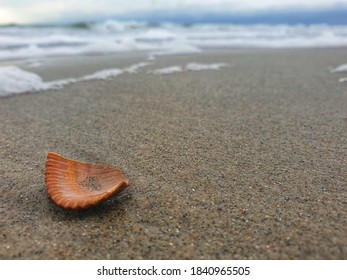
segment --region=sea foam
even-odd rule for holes
[[[141,63],[137,63],[130,66],[124,69],[124,73],[125,72],[132,74],[138,73],[138,71],[142,68],[152,64],[153,63],[147,62],[139,62]]]
[[[209,70],[218,70],[223,67],[227,67],[229,65],[225,63],[218,63],[208,64],[204,64],[193,62],[194,63],[190,63],[185,66],[185,69],[189,71],[189,70],[192,71]]]
[[[157,69],[149,71],[148,72],[156,75],[167,74],[176,73],[186,71],[191,71],[212,70],[218,70],[222,67],[226,67],[229,65],[225,63],[200,64],[202,63],[191,62],[193,63],[189,63],[184,66],[176,65]]]
[[[123,73],[124,71],[120,69],[116,68],[112,68],[114,69],[107,69],[100,71],[94,73],[90,75],[87,75],[79,79],[80,80],[88,80],[105,79],[115,77]]]
[[[340,72],[347,71],[347,64],[344,64],[340,65],[335,68],[331,70],[331,73]]]
[[[180,66],[168,66],[170,67],[166,67],[153,70],[148,72],[149,73],[151,73],[155,75],[168,74],[176,73],[178,72],[182,72],[183,70],[184,69]]]
[[[46,82],[38,75],[29,71],[25,71],[15,66],[10,66],[0,67],[0,96],[7,96],[15,94],[33,92],[52,89],[59,89],[69,84],[83,81],[102,80],[110,78],[114,78],[124,73],[134,74],[138,73],[140,69],[152,64],[152,63],[144,61],[128,66],[123,69],[115,68],[107,69],[95,72],[94,73],[77,78],[72,78],[50,81]],[[184,66],[176,65],[157,69],[148,71],[146,72],[155,75],[169,74],[187,71],[217,70],[228,65],[225,63],[202,64],[193,62],[187,64]]]
[[[96,72],[95,73],[78,78],[71,78],[44,82],[42,78],[38,75],[34,73],[23,70],[15,66],[8,66],[4,67],[0,67],[0,96],[6,96],[23,93],[35,92],[44,90],[55,89],[59,89],[69,84],[76,83],[76,82],[101,79],[106,79],[111,77],[115,77],[123,73],[124,71],[117,68],[104,70]]]
[[[342,72],[347,72],[347,64],[343,64],[341,65],[340,65],[330,70],[331,73]],[[339,82],[347,82],[347,77],[343,77],[345,78],[341,78],[340,77]]]
[[[46,88],[45,84],[40,76],[34,73],[28,72],[20,69],[20,68],[13,66],[7,66],[5,67],[0,67],[0,82],[1,80],[0,89],[0,96],[5,96],[13,94],[20,93],[36,91],[41,90]]]

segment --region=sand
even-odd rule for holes
[[[206,51],[201,54],[160,57],[138,74],[124,74],[113,79],[81,82],[69,85],[62,89],[0,98],[0,259],[347,259],[347,209],[346,205],[347,159],[347,84],[338,82],[344,73],[329,74],[329,67],[347,63],[347,49],[323,49],[319,50],[232,50]],[[130,187],[119,195],[94,208],[78,212],[59,208],[48,196],[44,181],[46,155],[50,150],[77,160],[114,166],[122,169],[130,181]],[[37,72],[46,80],[80,76],[105,68],[126,66],[140,61],[143,57],[139,54],[134,56],[86,57],[47,60],[42,66],[28,70]],[[208,63],[225,62],[230,66],[219,70],[194,71],[162,75],[147,74],[147,70],[176,65],[184,65],[190,62]]]

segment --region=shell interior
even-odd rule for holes
[[[50,152],[47,156],[46,167],[45,180],[48,192],[50,196],[56,204],[69,209],[83,209],[97,204],[105,200],[111,196],[119,193],[129,185],[129,181],[125,177],[119,169],[96,164],[91,164],[77,161],[66,158],[58,154]]]

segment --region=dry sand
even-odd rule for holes
[[[137,74],[124,74],[111,80],[74,83],[62,89],[10,97],[0,99],[0,259],[347,259],[347,208],[346,204],[347,160],[347,84],[338,82],[342,74],[329,74],[329,67],[347,62],[347,49],[332,50],[230,51],[224,50],[188,56],[160,57],[149,67]],[[122,168],[132,184],[122,194],[94,208],[81,212],[68,211],[56,206],[48,196],[44,181],[44,167],[48,150],[77,160],[110,165]],[[108,59],[103,57],[52,59],[39,68],[32,69],[48,80],[86,74],[105,68],[124,66],[140,61],[138,57],[113,56]],[[184,64],[190,62],[210,63],[227,62],[230,66],[218,71],[185,72],[158,76],[146,73],[148,69]]]

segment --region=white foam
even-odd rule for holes
[[[192,71],[211,70],[218,70],[223,67],[227,67],[229,65],[225,63],[200,64],[202,63],[191,62],[193,63],[189,63],[184,67],[178,65],[166,67],[153,70],[148,72],[149,73],[156,74],[154,75],[168,74],[186,71]]]
[[[97,32],[114,34],[115,33],[124,32],[128,30],[135,30],[140,28],[144,28],[146,26],[146,22],[128,21],[107,20],[106,21],[94,24],[95,25],[91,26],[93,30]]]
[[[7,66],[5,67],[0,67],[0,78],[1,82],[0,87],[0,96],[7,96],[15,94],[33,92],[52,89],[59,89],[69,84],[81,81],[88,80],[101,79],[105,79],[109,77],[114,77],[124,72],[119,69],[110,69],[97,72],[91,75],[89,75],[79,78],[71,78],[44,82],[40,76],[34,73],[26,71],[14,66]]]
[[[167,67],[156,69],[148,72],[153,74],[155,75],[168,74],[170,74],[180,72],[184,71],[182,70],[184,69],[180,66],[171,66]]]
[[[46,82],[44,82],[40,76],[34,73],[23,70],[15,66],[10,66],[0,67],[0,96],[6,96],[20,93],[33,92],[52,89],[58,89],[70,84],[82,81],[96,80],[112,78],[116,77],[126,72],[126,73],[135,74],[139,72],[139,69],[152,64],[148,62],[139,62],[123,69],[113,68],[95,72],[95,73],[78,78],[71,78]],[[185,71],[217,70],[218,70],[222,67],[226,67],[227,63],[220,63],[204,64],[193,62],[188,64],[184,67],[177,65],[161,68],[149,71],[147,72],[157,75],[177,73]]]
[[[332,72],[330,73],[340,72],[347,71],[347,64],[343,64],[339,66],[338,66],[330,71]]]
[[[223,67],[227,67],[229,65],[225,63],[221,63],[205,64],[198,63],[192,62],[194,63],[190,63],[185,66],[185,70],[195,71],[208,70],[218,70]]]
[[[36,91],[44,90],[53,89],[58,89],[62,88],[67,85],[80,81],[81,81],[81,79],[71,78],[67,78],[69,79],[53,80],[55,81],[46,82],[44,83],[44,87]]]
[[[116,68],[111,68],[113,69],[107,69],[100,71],[94,73],[90,75],[87,75],[79,79],[80,80],[92,80],[103,79],[112,78],[117,76],[123,73],[124,71],[120,69]]]
[[[0,89],[0,96],[7,96],[13,94],[28,92],[36,91],[45,88],[45,84],[40,76],[34,73],[28,72],[20,69],[20,68],[13,66],[7,66],[3,67],[0,67],[0,82],[1,80]]]
[[[139,69],[147,66],[153,64],[149,62],[139,62],[141,63],[134,64],[124,69],[124,73],[125,72],[133,74],[138,73]]]
[[[343,64],[331,69],[330,68],[330,73],[342,72],[346,72],[347,70],[347,63],[345,64]],[[347,82],[347,77],[343,77],[345,78],[341,78],[340,77],[339,82]]]
[[[34,92],[45,90],[54,89],[59,89],[67,85],[82,80],[73,78],[52,81],[48,82],[44,82],[40,76],[34,73],[26,71],[14,66],[7,66],[5,67],[0,67],[0,78],[1,82],[0,87],[0,97],[4,96],[8,96],[16,94]]]
[[[108,69],[96,72],[90,75],[88,75],[78,78],[71,78],[44,82],[40,76],[34,73],[26,71],[14,66],[8,66],[4,67],[0,67],[0,78],[1,82],[0,87],[0,96],[7,96],[15,94],[33,92],[52,89],[59,89],[69,84],[82,81],[94,80],[101,79],[105,79],[118,76],[124,72],[123,70],[116,68],[112,69]]]
[[[93,73],[92,74],[77,78],[71,78],[44,82],[40,76],[34,73],[27,71],[25,71],[15,66],[10,66],[0,67],[0,96],[7,96],[15,94],[33,92],[52,89],[59,89],[69,84],[84,81],[96,80],[112,78],[116,77],[126,72],[132,74],[138,73],[139,69],[146,66],[151,63],[145,62],[141,62],[136,64],[131,65],[123,69],[115,68],[107,69]]]

